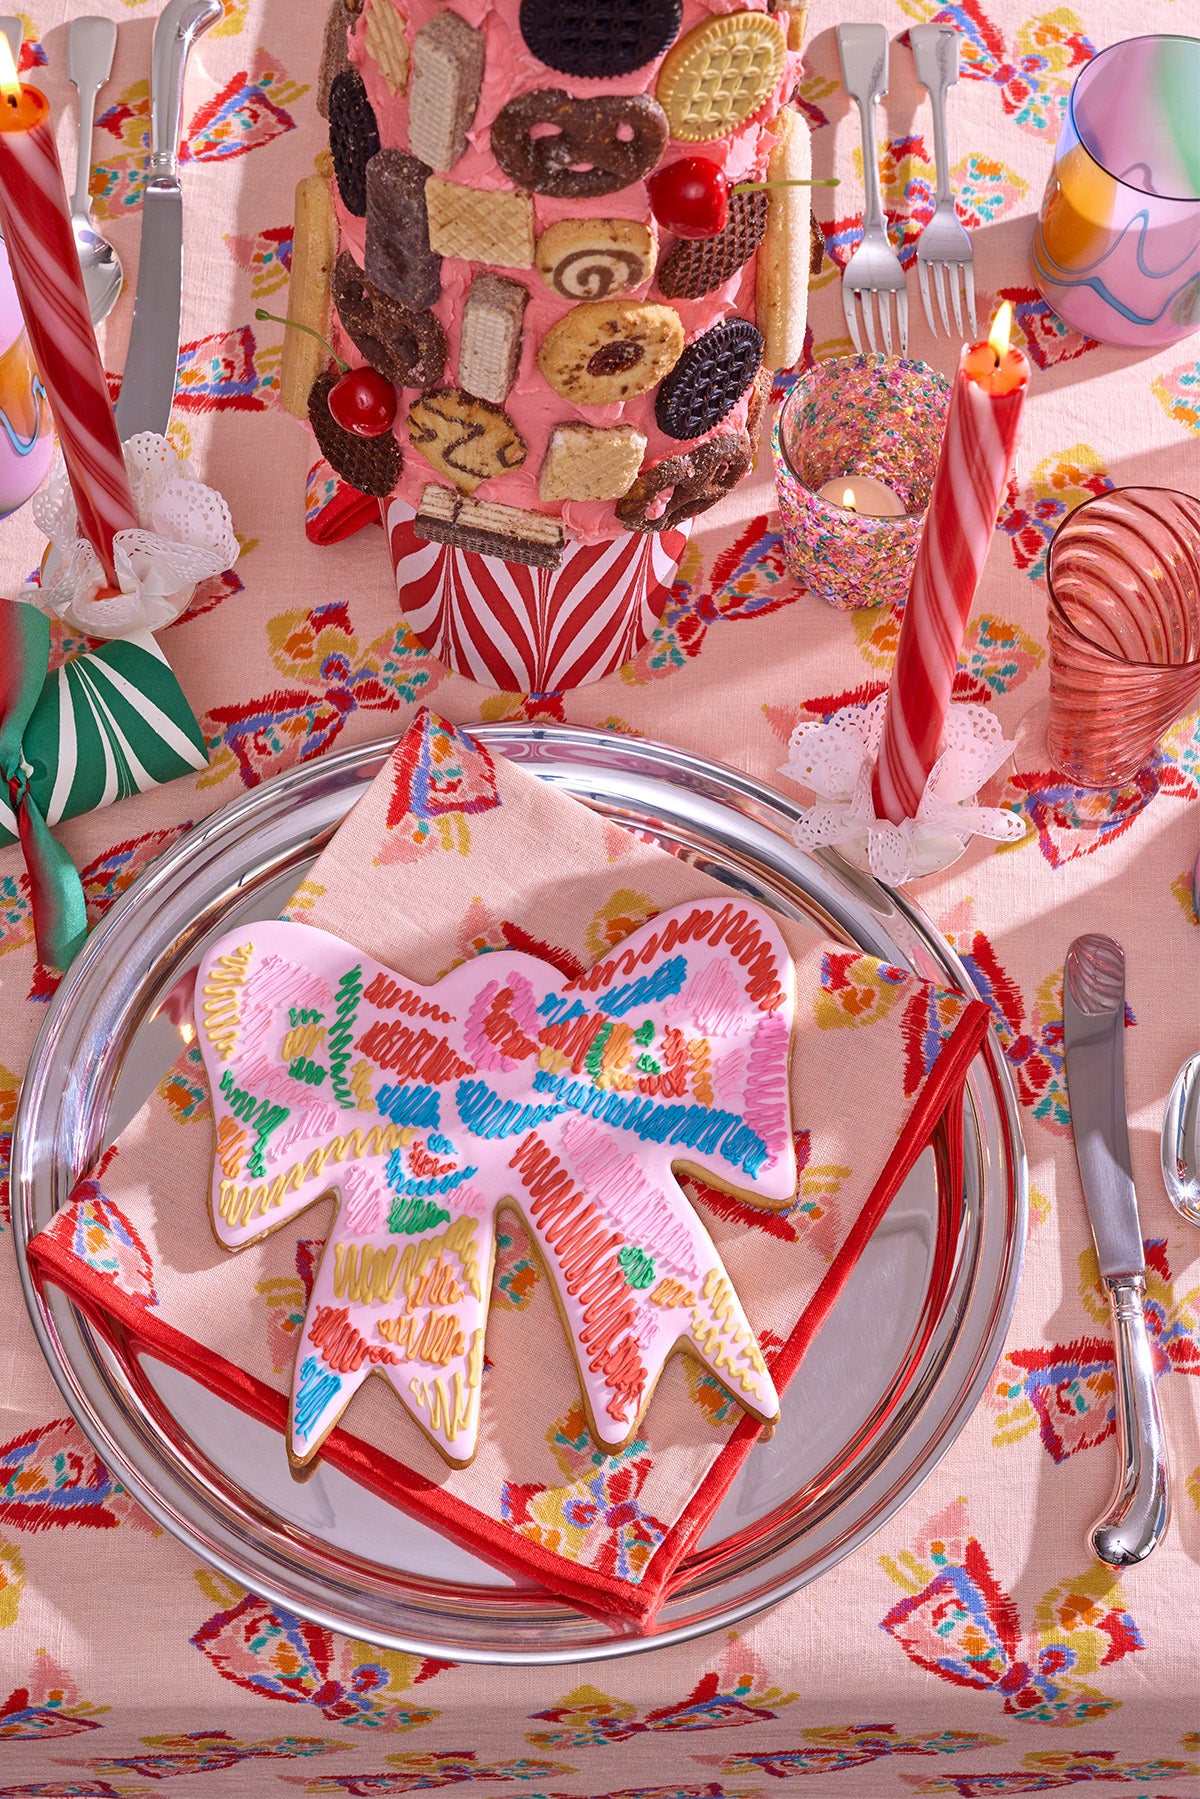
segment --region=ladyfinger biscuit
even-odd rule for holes
[[[458,366],[459,385],[474,397],[499,405],[504,402],[515,375],[521,349],[523,315],[528,301],[528,291],[520,282],[489,273],[476,274],[463,309]]]
[[[485,44],[483,33],[469,26],[457,13],[445,9],[418,31],[412,49],[412,75],[409,106],[409,141],[412,152],[435,170],[448,171],[463,155],[477,107],[484,68]]]
[[[302,178],[295,189],[293,245],[287,308],[287,319],[319,333],[323,337],[328,335],[331,275],[336,249],[336,223],[333,202],[328,182],[316,173]],[[302,420],[309,418],[309,392],[327,362],[325,348],[304,330],[284,330],[280,376],[280,402],[291,415]]]
[[[390,148],[378,152],[368,167],[366,182],[366,222],[364,268],[368,281],[406,306],[418,311],[433,306],[441,294],[441,257],[431,249],[425,197],[428,166],[399,149]]]
[[[812,244],[810,229],[811,203],[809,187],[767,187],[767,228],[759,249],[756,267],[756,315],[764,340],[763,361],[772,371],[794,366],[802,355],[807,321],[809,273]],[[788,107],[782,108],[773,125],[777,141],[768,160],[767,181],[807,180],[811,174],[811,135],[804,117]]]

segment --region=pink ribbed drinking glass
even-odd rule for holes
[[[1061,523],[1052,539],[1048,556],[1050,698],[1046,737],[1052,766],[1077,786],[1093,789],[1121,787],[1147,763],[1166,730],[1200,703],[1200,501],[1189,495],[1159,488],[1129,488],[1104,493],[1080,505]]]

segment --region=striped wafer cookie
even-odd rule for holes
[[[483,33],[472,28],[452,10],[441,11],[417,32],[412,51],[412,76],[409,107],[409,138],[411,151],[434,170],[448,171],[463,155],[478,103],[486,48]]]
[[[561,561],[565,542],[562,526],[556,518],[489,501],[478,501],[431,483],[425,487],[412,526],[417,537],[525,565],[555,568]]]
[[[410,55],[405,29],[405,21],[391,0],[371,0],[366,15],[363,36],[363,45],[368,55],[375,61],[391,94],[403,93],[408,83],[410,64]]]
[[[476,274],[463,309],[458,366],[459,384],[472,396],[497,404],[503,404],[515,375],[521,349],[523,317],[528,300],[528,290],[519,282],[489,273]]]

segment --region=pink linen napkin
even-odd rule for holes
[[[483,1364],[478,1450],[467,1467],[450,1467],[382,1379],[364,1381],[319,1453],[386,1499],[497,1564],[532,1578],[582,1609],[642,1629],[689,1570],[682,1565],[762,1431],[712,1371],[686,1353],[668,1361],[634,1437],[611,1454],[589,1432],[578,1372],[547,1272],[519,1215],[501,1210]],[[423,712],[293,897],[285,916],[338,936],[352,952],[429,987],[467,959],[500,949],[522,949],[576,980],[655,915],[689,901],[730,901],[731,891],[480,747],[467,734]],[[795,963],[798,999],[789,1073],[799,1190],[785,1211],[767,1211],[686,1175],[681,1179],[745,1308],[776,1389],[782,1393],[908,1171],[931,1139],[958,1171],[964,1074],[987,1029],[987,1007],[777,920]],[[283,1456],[294,1360],[335,1202],[328,1195],[233,1254],[219,1245],[209,1219],[215,1130],[203,1060],[193,1044],[29,1250],[36,1276],[64,1288],[101,1329],[173,1363],[278,1432]]]

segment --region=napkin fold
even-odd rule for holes
[[[478,1453],[466,1468],[451,1468],[383,1381],[367,1379],[323,1444],[320,1455],[374,1492],[481,1555],[622,1628],[644,1629],[689,1570],[686,1560],[762,1433],[714,1374],[684,1353],[668,1362],[635,1437],[611,1455],[592,1438],[550,1279],[518,1214],[501,1210],[485,1349]],[[427,987],[466,959],[504,948],[524,950],[577,977],[655,915],[687,901],[731,899],[731,890],[564,795],[431,714],[421,713],[294,896],[285,915],[336,935],[354,950]],[[988,1026],[987,1007],[778,919],[796,966],[798,1001],[789,1075],[799,1183],[794,1203],[772,1213],[684,1175],[682,1184],[714,1241],[781,1395],[915,1160],[932,1143],[953,1181],[961,1176],[962,1084]],[[293,1361],[335,1201],[329,1197],[232,1255],[218,1244],[209,1220],[215,1128],[202,1059],[193,1040],[134,1120],[28,1250],[36,1278],[60,1285],[110,1339],[178,1367],[276,1432],[283,1458]]]

